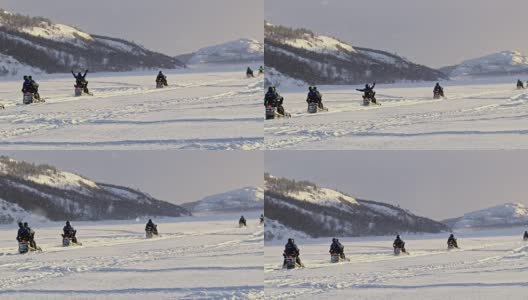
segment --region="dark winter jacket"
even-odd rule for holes
[[[300,251],[296,244],[294,243],[288,243],[285,245],[285,249],[284,251],[285,255],[299,256],[300,255]]]
[[[395,240],[393,244],[393,247],[398,248],[404,248],[405,243],[404,242],[404,241],[398,238],[396,239]]]
[[[367,84],[365,87],[366,88],[360,89],[355,89],[358,91],[366,93],[364,94],[372,93],[374,88],[376,84],[377,83],[373,83],[373,85],[371,86]]]
[[[86,79],[85,78],[88,72],[88,70],[85,70],[84,75],[80,74],[81,73],[77,74],[75,74],[72,70],[71,72],[74,77],[78,83],[82,83],[86,81]]]
[[[152,222],[148,222],[145,227],[145,231],[154,231],[156,227],[156,225]]]
[[[76,231],[71,225],[67,225],[63,227],[63,230],[64,236],[71,237],[75,236],[76,232]]]
[[[277,92],[273,91],[268,91],[265,96],[265,101],[264,105],[266,106],[270,105],[274,107],[282,106],[283,101],[283,97],[280,96]]]
[[[31,237],[29,233],[26,229],[27,228],[22,227],[18,229],[17,238],[15,238],[19,241],[24,240],[29,240]]]
[[[341,243],[337,241],[338,242],[333,242],[330,247],[330,253],[335,253],[340,254],[344,252],[344,247]]]

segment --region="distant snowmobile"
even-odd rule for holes
[[[151,219],[150,218],[145,227],[146,237],[148,239],[150,239],[154,237],[157,237],[158,235],[157,225],[153,223]]]
[[[75,92],[74,92],[76,97],[82,96],[83,94],[92,96],[93,94],[90,93],[88,89],[88,81],[86,80],[86,76],[88,72],[86,69],[83,75],[80,71],[76,74],[71,70],[72,75],[73,75],[76,80],[76,83],[74,84]]]
[[[265,95],[264,105],[265,107],[265,113],[266,119],[284,118],[284,117],[288,118],[292,116],[284,110],[283,104],[284,98],[277,93],[275,87],[268,87],[268,91]]]
[[[402,240],[401,239],[399,235],[398,234],[393,244],[394,251],[394,255],[400,255],[401,253],[402,252],[408,254],[408,253],[405,248],[405,242]]]
[[[444,93],[443,88],[438,84],[440,83],[436,83],[436,84],[433,91],[433,99],[437,99],[444,98]]]
[[[447,240],[448,250],[451,250],[456,248],[459,249],[457,239],[455,238],[453,234],[451,234]]]
[[[263,75],[264,73],[264,68],[265,67],[261,66],[260,65],[258,73],[259,75]]]
[[[294,269],[298,267],[304,267],[300,259],[300,253],[299,249],[292,238],[289,238],[287,244],[285,245],[285,249],[283,253],[284,260],[283,263],[283,268],[290,269]]]
[[[239,227],[247,227],[247,223],[245,218],[243,217],[245,216],[241,216],[239,220]]]
[[[528,231],[525,231],[523,236],[523,240],[526,241],[528,241]]]
[[[82,245],[78,241],[76,237],[76,235],[77,231],[72,227],[69,221],[67,221],[66,224],[63,229],[63,233],[61,235],[63,239],[63,245],[64,247],[68,247],[72,245]]]
[[[254,76],[253,70],[249,67],[247,67],[246,73],[246,77],[249,78],[253,78]]]
[[[519,79],[517,82],[517,89],[524,89],[524,85],[522,81]]]
[[[2,104],[0,104],[0,109],[5,109],[4,105]]]
[[[363,98],[363,105],[365,106],[369,106],[371,103],[380,105],[377,101],[375,97],[376,92],[375,94],[374,88],[376,84],[375,81],[371,87],[369,84],[365,84],[365,88],[361,89],[356,89],[356,90],[364,93]]]
[[[163,71],[159,71],[159,72],[156,78],[156,88],[165,88],[163,87],[168,86],[167,78],[166,77],[162,72]]]
[[[259,220],[259,224],[262,225],[264,224],[264,219],[265,221],[264,217],[263,213],[262,215],[261,213]]]
[[[20,254],[24,254],[29,252],[32,251],[41,251],[41,248],[37,246],[35,240],[34,241],[35,232],[29,227],[27,222],[23,224],[19,222],[19,228],[17,236],[18,246],[18,250]]]
[[[344,247],[339,241],[337,238],[333,238],[329,253],[330,253],[331,257],[331,263],[337,263],[341,261],[342,260],[346,260],[346,258],[344,252]]]
[[[323,106],[322,101],[322,96],[317,89],[317,87],[313,86],[314,87],[309,87],[309,91],[307,96],[307,100],[306,100],[308,104],[307,112],[310,113],[315,113],[324,111],[328,111],[328,109]]]
[[[23,103],[26,104],[30,104],[40,102],[44,102],[44,101],[40,96],[38,92],[38,88],[39,86],[32,78],[32,76],[24,76],[24,81],[22,89],[23,97]]]

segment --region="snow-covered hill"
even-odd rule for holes
[[[54,23],[47,19],[40,17],[31,17],[11,13],[0,9],[0,62],[0,75],[19,75],[25,73],[36,74],[41,70],[47,73],[57,73],[68,72],[72,69],[89,69],[93,71],[127,71],[139,69],[156,69],[160,68],[171,69],[184,65],[175,58],[154,52],[132,42],[121,39],[90,34],[72,26]]]
[[[442,72],[420,65],[411,62],[403,57],[383,51],[352,46],[335,38],[317,34],[306,29],[297,29],[265,23],[265,61],[266,67],[275,69],[279,74],[303,81],[309,84],[327,85],[340,84],[356,84],[375,81],[379,82],[412,81],[431,81],[446,78]],[[281,84],[280,78],[273,78],[274,74],[266,74],[268,83],[274,82],[276,86]]]
[[[443,68],[441,70],[453,77],[459,76],[506,75],[524,73],[528,73],[528,57],[524,54],[518,51],[501,51],[503,52],[496,53],[473,59],[467,60],[457,65]]]
[[[254,39],[246,39],[244,38],[213,46],[200,49],[191,55],[186,64],[212,64],[237,63],[261,61],[263,60],[264,50],[263,44]]]
[[[55,220],[91,220],[114,219],[132,219],[143,216],[170,216],[175,217],[189,215],[188,211],[177,205],[158,200],[147,194],[140,191],[121,186],[102,183],[98,183],[73,173],[58,170],[52,166],[44,165],[37,165],[16,161],[7,157],[0,157],[0,223],[11,223],[21,219],[36,218]]]
[[[356,199],[338,191],[319,187],[312,183],[303,181],[296,181],[283,178],[278,178],[265,174],[265,209],[267,221],[271,226],[266,229],[266,241],[286,236],[288,229],[292,230],[292,234],[297,236],[304,235],[315,237],[383,235],[405,232],[421,232],[434,233],[449,230],[446,225],[426,218],[415,215],[408,211],[385,203]]]
[[[528,208],[522,204],[518,203],[508,203],[500,205],[464,214],[464,216],[455,219],[447,220],[445,221],[455,229],[468,228],[499,227],[515,226],[522,225],[528,225]]]
[[[206,197],[199,201],[182,204],[182,206],[190,211],[195,212],[228,211],[240,211],[259,210],[263,210],[264,206],[264,193],[263,189],[255,187],[246,187],[227,192]]]

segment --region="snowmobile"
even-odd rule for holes
[[[75,97],[79,97],[83,95],[88,95],[92,96],[93,94],[89,92],[87,88],[84,84],[81,83],[77,84],[78,83],[74,84],[74,93]]]
[[[26,240],[20,240],[18,244],[18,250],[20,254],[24,254],[29,252],[31,248],[30,247],[30,242]]]
[[[433,99],[437,99],[444,98],[444,94],[442,90],[435,90],[433,94]]]
[[[285,259],[285,265],[282,267],[290,270],[291,269],[299,268],[304,267],[296,262],[296,257],[292,255],[287,255]]]
[[[266,120],[272,119],[285,118],[291,118],[291,114],[284,111],[284,109],[282,109],[284,113],[284,114],[279,113],[277,107],[270,105],[269,104],[266,108],[265,112]]]
[[[247,70],[246,75],[247,78],[251,78],[254,77],[254,74],[252,70]]]
[[[331,253],[331,263],[336,263],[340,262],[341,258],[341,255],[338,253]]]
[[[156,88],[158,89],[163,88],[167,86],[168,86],[166,79],[161,79],[161,78],[156,80]]]
[[[373,104],[382,105],[378,103],[374,95],[370,94],[366,95],[363,95],[363,106],[369,106],[372,102]]]
[[[23,95],[23,104],[29,104],[41,102],[44,102],[44,100],[40,98],[40,95],[36,92],[25,91]]]
[[[308,106],[307,111],[309,113],[315,113],[319,112],[328,111],[328,109],[323,107],[320,107],[318,102],[314,100],[312,100],[308,102]]]
[[[261,217],[259,223],[259,225],[263,225],[264,223],[264,217]]]
[[[245,221],[239,220],[239,228],[246,227],[247,227],[247,223]]]
[[[451,241],[449,242],[448,243],[448,250],[452,250],[453,249],[458,248],[458,246],[456,242],[457,241]]]
[[[63,247],[68,247],[73,244],[72,238],[68,236],[62,235],[63,239],[62,241]]]
[[[398,256],[402,253],[401,252],[402,249],[398,247],[394,247],[394,255]]]
[[[3,104],[0,104],[0,110],[2,109],[6,109],[5,108]]]
[[[153,238],[158,236],[157,226],[154,227],[154,228],[150,230],[146,230],[146,238],[149,239]]]
[[[517,89],[524,89],[524,87],[523,82],[519,80],[517,83]]]

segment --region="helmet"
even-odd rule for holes
[[[333,238],[332,241],[333,242],[337,242],[339,240],[337,238]]]
[[[24,80],[28,80],[28,76],[26,75],[24,75],[23,78]]]
[[[19,227],[23,227],[23,223],[21,222],[18,223]]]
[[[315,91],[317,91],[317,87],[315,86],[314,86],[311,88]]]
[[[294,239],[290,238],[288,239],[288,243],[294,243]]]
[[[28,223],[26,222],[25,221],[23,225],[25,226],[23,227],[28,227]]]
[[[309,86],[309,91],[312,91],[313,89],[313,87],[311,86]]]
[[[398,234],[396,238],[399,239],[400,239],[400,236]]]
[[[273,91],[273,87],[271,86],[269,87],[268,88],[268,92],[272,92]]]
[[[147,221],[150,223],[152,223],[152,220],[150,219]]]
[[[27,79],[32,80],[32,76],[31,75],[27,77],[29,78]]]
[[[70,226],[70,222],[68,221],[66,221],[66,225],[69,226]]]

